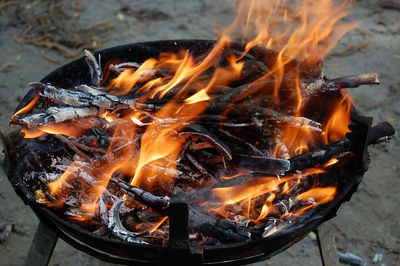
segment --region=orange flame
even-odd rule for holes
[[[352,100],[348,94],[342,92],[343,98],[339,102],[334,108],[332,113],[328,121],[327,121],[323,131],[321,135],[324,137],[324,143],[329,143],[343,138],[347,132],[351,132],[349,131],[348,126],[351,122],[351,118]]]
[[[158,228],[170,217],[166,216],[164,217],[151,229],[150,230],[151,234],[152,233],[158,229]]]
[[[39,99],[40,97],[39,93],[36,93],[35,97],[33,98],[31,102],[30,102],[24,107],[19,110],[15,113],[13,115],[11,119],[11,122],[15,123],[15,117],[18,115],[25,114],[29,112],[35,105]]]
[[[339,6],[332,0],[310,1],[292,1],[272,0],[239,1],[237,14],[231,26],[226,29],[210,51],[201,60],[192,57],[188,50],[175,53],[162,53],[156,58],[148,58],[136,69],[126,69],[108,83],[107,88],[116,95],[138,94],[137,103],[145,103],[150,99],[171,99],[157,111],[149,112],[138,108],[120,115],[110,111],[99,115],[112,125],[114,132],[106,154],[100,163],[77,158],[57,180],[48,184],[51,195],[58,195],[57,205],[69,196],[72,181],[80,182],[81,175],[86,174],[93,178],[79,200],[81,216],[75,218],[81,220],[91,220],[98,206],[97,201],[106,188],[111,177],[119,173],[130,180],[131,184],[157,194],[169,194],[174,183],[177,160],[187,137],[179,133],[188,125],[195,122],[208,107],[214,95],[243,76],[244,58],[249,51],[257,47],[274,50],[267,53],[264,61],[266,68],[261,77],[246,86],[222,113],[229,114],[233,105],[240,100],[260,97],[273,98],[264,107],[279,110],[283,107],[289,109],[288,115],[298,118],[300,122],[278,125],[280,130],[271,153],[274,157],[287,158],[295,156],[313,148],[343,138],[348,131],[352,102],[349,96],[343,93],[327,101],[326,116],[320,129],[304,118],[313,107],[300,82],[305,78],[301,67],[318,64],[320,59],[325,57],[343,35],[357,26],[358,22],[341,22],[349,13],[346,0]],[[319,169],[309,169],[302,172],[281,177],[258,177],[239,185],[211,189],[218,202],[218,207],[213,206],[208,209],[228,218],[227,207],[237,204],[242,208],[240,213],[255,222],[260,222],[276,212],[276,202],[281,195],[287,197],[306,177],[315,179],[314,186],[291,197],[296,201],[307,205],[292,213],[288,211],[282,217],[289,215],[298,216],[317,204],[324,204],[332,200],[337,192],[336,187],[318,187],[318,175],[324,173],[326,168],[339,161],[332,160]],[[34,138],[44,134],[60,134],[77,138],[96,123],[90,119],[77,119],[74,121],[41,127],[24,129],[25,138]],[[231,38],[237,31],[241,32],[244,40],[248,40],[242,55],[228,55],[225,66],[214,66],[231,44]],[[12,122],[19,115],[30,111],[39,99],[39,93],[30,103],[13,115]],[[150,230],[154,233],[169,217],[165,217]],[[227,181],[245,174],[239,174],[222,178]],[[272,123],[266,115],[261,123]],[[137,130],[145,127],[144,133]],[[158,75],[161,70],[166,72]]]

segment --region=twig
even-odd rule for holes
[[[45,53],[45,51],[41,51],[41,55],[47,60],[50,62],[57,64],[60,64],[60,60],[57,59],[52,57]]]
[[[361,85],[375,85],[380,84],[377,73],[371,73],[369,74],[361,74],[336,78],[331,80],[327,80],[326,85],[327,88],[335,87],[342,88],[353,88],[357,87]]]
[[[73,142],[68,138],[60,134],[55,134],[54,136],[59,139],[63,142],[71,149],[78,154],[78,155],[86,160],[90,160],[90,156],[83,152],[76,146],[74,142]]]
[[[111,178],[110,181],[116,185],[125,193],[148,206],[156,210],[163,212],[168,208],[170,202],[170,198],[167,196],[162,197],[160,196],[156,196],[152,194],[137,187],[131,185],[119,179],[115,178]]]
[[[4,242],[9,238],[11,233],[13,229],[13,225],[11,224],[7,224],[0,234],[0,243],[3,243]]]
[[[15,116],[15,122],[21,124],[33,126],[46,125],[63,122],[68,120],[85,117],[92,116],[97,116],[104,112],[96,107],[80,107],[62,106],[60,107],[51,107],[40,113],[36,113],[24,114]]]
[[[125,199],[120,199],[116,200],[108,212],[101,195],[98,201],[100,210],[99,210],[101,218],[107,227],[111,232],[115,236],[125,241],[140,244],[146,245],[150,244],[143,240],[137,239],[137,237],[149,235],[151,233],[148,231],[142,232],[140,233],[129,231],[122,225],[119,215],[119,210],[122,204],[124,203]]]
[[[17,5],[20,3],[17,1],[10,1],[6,2],[0,5],[0,10],[4,10],[9,7],[13,5]]]
[[[33,89],[38,91],[42,97],[45,97],[50,99],[54,102],[58,104],[63,104],[70,105],[78,107],[86,106],[91,107],[98,107],[110,110],[125,108],[138,109],[142,107],[146,107],[149,105],[137,103],[136,98],[128,99],[99,90],[86,85],[82,85],[75,87],[75,90],[68,90],[60,88],[57,88],[49,84],[45,84],[40,82],[33,82],[29,84]]]
[[[85,49],[84,51],[86,56],[85,60],[87,63],[89,67],[92,81],[92,85],[98,87],[101,81],[102,77],[102,71],[100,66],[100,62],[99,62],[97,61],[95,57],[90,51]],[[100,53],[99,55],[99,61],[100,61]]]
[[[231,220],[227,219],[218,219],[208,214],[203,213],[203,211],[194,208],[189,206],[189,219],[190,226],[200,232],[213,237],[217,239],[223,243],[235,242],[239,242],[249,240],[251,237],[251,233],[244,229],[245,224],[235,222]]]
[[[350,153],[354,147],[353,142],[348,139],[342,139],[318,148],[312,151],[304,153],[290,159],[290,170],[287,172],[292,172],[312,167],[318,164],[322,164],[327,162],[333,158],[339,158],[345,155]],[[377,142],[382,138],[394,135],[395,132],[393,127],[387,122],[384,122],[375,126],[370,129],[370,133],[366,144],[373,144]]]
[[[237,169],[253,172],[257,172],[270,174],[277,175],[282,175],[290,169],[290,163],[288,160],[276,158],[269,158],[257,156],[247,156],[242,155],[234,157],[237,164]]]
[[[197,136],[204,141],[208,142],[222,155],[227,159],[232,161],[232,154],[229,147],[215,136],[215,135],[210,132],[208,132],[208,130],[202,126],[198,124],[190,124],[185,130],[185,131],[179,133],[179,135],[192,135]]]
[[[267,158],[267,156],[261,151],[249,142],[245,141],[238,137],[234,135],[227,131],[220,129],[219,131],[230,138],[231,138],[236,141],[245,146],[249,149],[251,150],[254,155],[257,155],[264,158]]]
[[[100,21],[95,23],[94,23],[88,26],[87,29],[87,30],[91,30],[97,27],[107,26],[105,27],[110,28],[110,21]]]
[[[203,174],[207,176],[213,178],[211,179],[215,179],[215,177],[206,170],[196,159],[193,155],[188,152],[185,153],[187,154],[185,154],[188,160]]]
[[[0,67],[0,72],[5,72],[8,68],[15,67],[16,65],[16,64],[12,62],[7,62],[9,63],[6,63],[1,66]]]

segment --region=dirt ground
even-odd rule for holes
[[[187,1],[183,0],[167,0],[67,1],[47,1],[0,1],[0,126],[7,126],[10,118],[18,103],[28,90],[27,82],[37,81],[56,68],[82,55],[82,48],[102,49],[122,44],[144,41],[172,39],[214,39],[214,21],[226,26],[232,19],[234,12],[232,1],[210,0]],[[390,121],[398,132],[400,127],[400,1],[361,0],[355,1],[350,20],[362,20],[361,26],[344,36],[332,53],[324,60],[324,69],[328,78],[350,74],[378,72],[381,84],[377,86],[364,86],[349,90],[353,97],[355,106],[364,114],[374,117],[375,122]],[[349,203],[345,204],[333,222],[338,250],[342,252],[350,252],[361,257],[371,266],[375,254],[382,254],[382,259],[376,265],[400,265],[400,169],[400,139],[395,135],[389,144],[380,144],[369,148],[372,161],[360,187]],[[1,176],[0,184],[0,230],[7,224],[13,224],[14,230],[6,241],[0,244],[0,265],[19,265],[23,263],[38,223],[34,214],[16,195],[5,176]],[[256,265],[321,265],[315,238],[311,235],[273,258]],[[49,265],[108,265],[73,248],[59,240]],[[65,44],[61,47],[44,43],[36,34],[44,32],[52,40]],[[68,30],[76,35],[67,35]],[[48,48],[33,45],[33,42]]]

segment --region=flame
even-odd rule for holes
[[[154,68],[156,63],[156,59],[152,58],[150,58],[145,61],[137,70],[133,71],[131,69],[127,69],[122,72],[117,78],[113,79],[109,86],[110,87],[115,87],[119,89],[114,92],[117,94],[125,94],[131,90],[139,80],[141,78],[145,78],[149,73],[150,70],[151,72]]]
[[[258,218],[257,217],[257,221],[259,221],[267,217],[267,216],[271,211],[273,207],[272,204],[275,198],[275,194],[273,193],[271,193],[266,200],[261,210],[261,212]]]
[[[168,216],[163,217],[152,229],[148,230],[152,233],[158,229],[168,218]]]
[[[257,178],[257,180],[251,181],[246,183],[231,187],[215,188],[213,190],[213,194],[218,197],[221,203],[225,205],[232,204],[241,201],[254,198],[268,193],[277,190],[279,185],[280,184],[290,179],[289,177],[281,178],[280,179],[267,177],[265,178]]]
[[[58,192],[64,185],[73,175],[80,167],[75,163],[74,163],[70,165],[70,166],[58,179],[52,182],[47,184],[48,187],[51,195],[55,196]]]
[[[324,167],[328,167],[333,165],[337,163],[338,161],[339,163],[339,159],[335,158],[334,158],[330,160],[326,163],[325,163]]]
[[[216,212],[223,216],[226,216],[225,208],[233,204],[247,205],[247,210],[243,210],[242,216],[244,215],[255,222],[260,221],[267,217],[268,214],[275,211],[274,201],[276,197],[277,193],[288,194],[292,185],[290,183],[299,183],[303,179],[310,176],[314,176],[327,172],[321,168],[311,168],[299,173],[279,178],[270,177],[258,178],[241,184],[229,187],[217,188],[212,189],[212,193],[218,198],[220,207],[211,207],[211,211]],[[306,201],[312,198],[314,200],[314,205],[327,203],[333,199],[336,191],[315,187],[299,195],[296,199],[296,201]],[[259,213],[254,215],[254,204],[252,203],[254,200],[264,202]],[[261,198],[265,195],[268,195],[266,199]],[[282,216],[282,218],[290,213],[288,212]],[[254,216],[259,218],[253,219]],[[300,215],[300,213],[296,213],[296,215]]]
[[[309,190],[297,196],[297,200],[307,203],[309,203],[309,205],[304,206],[304,207],[297,210],[293,213],[290,214],[297,217],[313,207],[318,204],[324,204],[333,200],[337,192],[337,188],[335,187],[317,187]]]
[[[230,176],[226,176],[222,175],[221,178],[225,180],[227,180],[235,178],[242,176],[244,176],[247,174],[245,173],[240,173]]]
[[[342,22],[341,19],[349,15],[347,0],[338,5],[332,0],[318,1],[253,0],[239,1],[237,14],[233,22],[222,34],[211,50],[199,58],[194,58],[189,50],[172,53],[160,53],[157,58],[149,58],[143,61],[138,68],[125,69],[108,82],[102,81],[108,92],[121,96],[137,96],[136,103],[145,105],[148,100],[169,101],[151,113],[145,107],[138,107],[129,112],[107,111],[99,116],[114,132],[104,157],[98,163],[78,157],[58,179],[48,184],[50,194],[58,198],[49,206],[60,206],[70,197],[73,183],[81,184],[84,188],[79,197],[79,215],[73,219],[83,221],[90,221],[98,207],[97,201],[107,187],[112,176],[122,176],[133,185],[158,195],[171,195],[176,176],[177,161],[187,139],[187,134],[179,134],[190,124],[196,122],[213,101],[213,97],[244,76],[246,68],[243,59],[250,50],[259,47],[272,50],[265,55],[266,71],[250,84],[243,85],[243,89],[222,111],[223,115],[228,116],[236,102],[264,97],[271,100],[263,107],[278,110],[290,110],[286,114],[299,119],[292,123],[275,123],[270,115],[263,115],[261,124],[279,127],[279,134],[275,137],[275,144],[269,153],[278,158],[288,158],[301,154],[318,146],[343,138],[348,131],[352,102],[349,96],[341,92],[331,99],[326,100],[327,105],[321,117],[321,128],[304,118],[320,111],[314,106],[301,82],[312,69],[303,73],[303,68],[319,66],[321,58],[325,57],[343,35],[357,26],[359,22]],[[337,192],[337,187],[320,187],[318,177],[339,160],[333,159],[320,168],[314,168],[281,177],[270,176],[258,177],[240,184],[212,189],[212,193],[218,203],[202,203],[203,207],[224,217],[232,217],[228,209],[234,205],[240,207],[239,213],[257,224],[274,215],[282,219],[288,216],[298,216],[317,205],[333,200]],[[70,137],[79,137],[89,128],[96,125],[96,119],[80,119],[72,121],[22,130],[27,138],[35,138],[44,134],[60,134]],[[231,39],[238,31],[246,42],[243,54],[239,55],[232,53],[226,56],[223,67],[217,64],[232,45]],[[15,116],[29,112],[40,98],[38,93],[29,104],[14,114],[11,120],[15,122]],[[282,199],[305,206],[293,211],[284,204]],[[239,173],[231,176],[221,176],[225,180],[235,179],[249,173]],[[166,215],[150,231],[154,233],[167,219]],[[106,79],[110,76],[109,61],[104,72]],[[303,180],[312,180],[311,185],[301,186]],[[279,204],[284,205],[285,213],[279,213]],[[92,178],[91,182],[83,181],[86,175]],[[318,71],[311,78],[320,78]],[[234,168],[231,173],[237,173]],[[300,186],[303,190],[297,191]]]
[[[36,104],[40,97],[39,93],[37,92],[34,98],[25,106],[19,110],[15,113],[13,115],[11,119],[11,122],[14,123],[15,121],[15,117],[18,115],[25,114],[29,112]]]
[[[343,138],[347,132],[351,132],[349,131],[348,126],[351,122],[351,118],[352,100],[348,94],[342,92],[343,98],[335,105],[332,113],[328,121],[327,121],[323,131],[321,135],[324,137],[324,142],[329,143]]]

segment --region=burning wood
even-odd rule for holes
[[[90,74],[93,86],[99,86],[101,81],[102,73],[101,68],[99,63],[91,52],[87,50],[85,50],[86,57],[85,59],[89,66]],[[99,57],[99,62],[100,60],[100,55]]]
[[[168,235],[168,212],[172,199],[178,195],[188,204],[190,232],[195,246],[243,241],[256,238],[265,238],[305,219],[318,207],[331,202],[340,191],[341,166],[353,163],[361,155],[356,153],[364,144],[357,138],[367,132],[355,123],[351,124],[352,100],[342,89],[378,83],[377,74],[365,74],[328,79],[322,74],[322,62],[319,58],[325,56],[329,49],[316,36],[322,36],[318,29],[314,37],[292,35],[299,44],[294,45],[290,39],[270,41],[278,52],[262,49],[268,46],[258,38],[238,48],[234,47],[227,36],[223,35],[213,48],[198,54],[187,51],[158,53],[156,57],[142,61],[108,62],[103,66],[90,51],[85,51],[90,83],[73,86],[34,82],[29,85],[37,94],[33,101],[13,115],[12,123],[21,125],[26,138],[19,145],[17,155],[20,161],[16,172],[24,174],[24,181],[38,196],[38,202],[56,209],[62,215],[75,220],[95,232],[139,244],[164,243]],[[393,128],[386,122],[372,128],[366,144],[373,144],[394,134]],[[336,23],[336,16],[326,21],[325,7],[318,16],[325,23]],[[315,53],[316,57],[305,57],[310,51]],[[331,29],[323,35],[334,35]],[[352,27],[350,23],[340,35]]]

